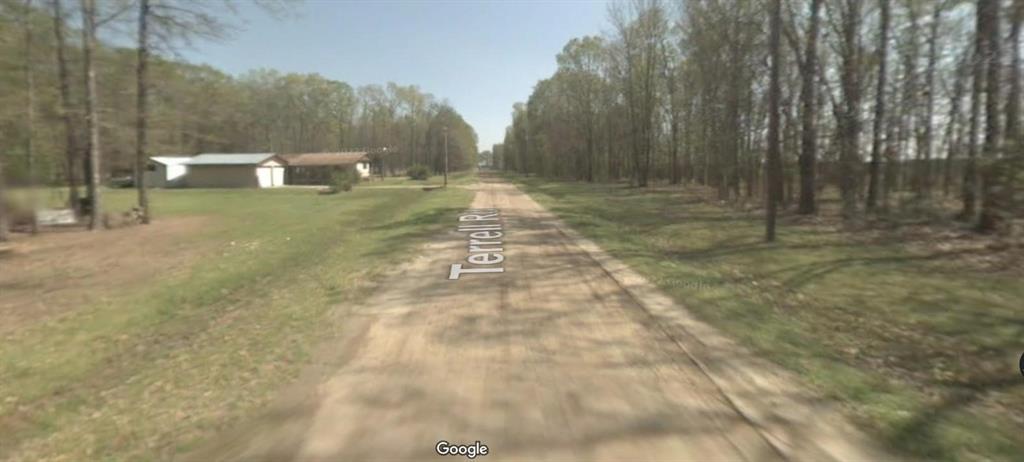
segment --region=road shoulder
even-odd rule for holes
[[[685,307],[677,303],[638,273],[571,228],[554,214],[538,203],[551,217],[550,223],[587,253],[656,323],[715,385],[739,414],[749,422],[785,457],[798,460],[891,460],[895,458],[847,421],[838,406],[818,396],[800,382],[797,377],[771,362],[759,358],[709,325],[696,319]]]

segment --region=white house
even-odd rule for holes
[[[191,158],[185,163],[187,170],[184,182],[188,187],[211,188],[230,188],[251,187],[266,188],[284,186],[285,162],[279,157],[272,153],[227,154],[221,153],[204,153]]]
[[[186,164],[192,157],[178,156],[155,156],[150,158],[144,175],[145,183],[147,187],[161,188],[182,186],[187,169]]]

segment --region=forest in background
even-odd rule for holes
[[[146,155],[192,155],[202,152],[315,152],[388,148],[398,154],[390,157],[387,166],[397,172],[412,164],[424,164],[439,172],[443,167],[443,129],[447,126],[450,169],[459,170],[475,165],[477,137],[473,129],[450,104],[412,85],[395,84],[355,86],[314,74],[295,74],[260,68],[235,77],[208,65],[198,65],[175,59],[181,46],[196,46],[200,40],[221,40],[235,21],[231,2],[129,1],[96,1],[97,32],[132,43],[137,40],[140,4],[149,7],[146,130]],[[81,4],[79,0],[0,0],[0,159],[8,184],[66,184],[70,172],[82,185],[82,165],[88,154]],[[94,51],[102,176],[132,174],[136,162],[139,49],[98,41]],[[29,101],[28,66],[32,74],[31,149],[28,111]],[[66,101],[62,99],[61,67],[66,70]]]
[[[1021,214],[1024,155],[1020,143],[1020,31],[1024,2],[1001,0],[958,1],[946,0],[718,0],[673,2],[634,0],[609,6],[610,30],[602,35],[572,39],[557,57],[557,72],[538,83],[526,103],[515,104],[503,144],[492,147],[496,165],[507,171],[586,181],[630,180],[633,185],[647,186],[656,181],[705,185],[715,190],[718,199],[733,202],[755,201],[808,215],[817,213],[824,192],[838,191],[841,216],[848,220],[900,210],[943,210],[983,231],[1009,230]]]

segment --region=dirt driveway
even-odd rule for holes
[[[419,460],[434,457],[438,440],[468,445],[478,441],[488,446],[488,454],[476,460],[870,460],[889,459],[849,426],[830,405],[801,390],[786,375],[748,357],[733,344],[690,320],[660,316],[637,292],[632,273],[615,274],[615,261],[578,237],[534,201],[507,182],[489,178],[477,186],[473,208],[499,208],[504,219],[504,274],[465,274],[458,280],[447,280],[450,263],[466,263],[467,236],[453,230],[423,248],[364,305],[338,314],[340,341],[328,346],[306,382],[285,394],[264,417],[224,436],[188,458],[234,460]],[[686,314],[675,305],[661,309]]]

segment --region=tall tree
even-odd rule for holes
[[[769,52],[771,60],[768,95],[768,108],[767,161],[767,189],[768,193],[766,211],[765,234],[765,240],[770,243],[776,239],[776,216],[778,204],[781,199],[777,194],[782,189],[774,186],[782,182],[780,151],[780,112],[779,103],[781,96],[780,71],[781,63],[781,0],[771,0],[770,7],[770,27]]]
[[[819,32],[819,12],[823,0],[811,0],[805,49],[803,63],[800,70],[801,74],[800,98],[801,102],[801,148],[799,160],[800,170],[800,195],[798,213],[805,214],[813,214],[817,211],[816,196],[817,123],[816,106],[816,78],[818,66],[817,61],[818,50],[817,43]]]
[[[663,50],[662,65],[667,93],[666,109],[669,119],[669,141],[670,167],[669,178],[671,184],[679,184],[681,180],[681,169],[679,159],[680,120],[682,116],[680,88],[679,67],[681,59],[678,48],[667,40],[662,45]]]
[[[6,184],[5,186],[4,165],[4,152],[0,151],[0,242],[4,242],[8,240],[8,228],[6,204],[5,194]]]
[[[959,154],[963,143],[962,134],[962,119],[961,108],[966,79],[969,77],[970,68],[971,50],[969,46],[964,49],[961,57],[958,61],[955,70],[953,89],[950,99],[946,138],[947,138],[947,153],[943,168],[943,196],[949,196],[952,186],[953,164]]]
[[[985,0],[979,0],[976,7],[974,41],[974,51],[972,59],[972,85],[968,135],[968,156],[964,169],[962,188],[962,209],[959,215],[961,219],[968,221],[974,220],[977,213],[976,208],[976,202],[978,175],[977,170],[978,144],[978,136],[980,129],[980,122],[981,100],[983,96],[986,46],[987,37],[982,32],[985,21],[983,10]]]
[[[660,46],[663,42],[667,27],[664,15],[664,8],[659,0],[634,0],[625,8],[612,8],[612,22],[618,35],[619,44],[617,66],[629,119],[633,173],[638,186],[645,188],[648,184],[655,138],[655,113],[658,103],[657,79],[660,54]]]
[[[843,99],[842,115],[838,121],[840,142],[839,151],[839,178],[843,217],[849,219],[856,213],[856,199],[858,171],[860,166],[859,137],[861,128],[860,111],[861,94],[860,73],[860,40],[861,6],[860,0],[845,0],[844,5],[839,7],[842,11],[841,69],[840,76]]]
[[[35,78],[33,58],[33,38],[32,15],[33,11],[32,0],[25,0],[23,22],[25,37],[24,46],[26,98],[26,153],[28,173],[31,191],[32,210],[30,220],[30,227],[32,235],[38,233],[38,224],[36,210],[38,206],[37,189],[36,161],[34,140],[35,126]]]
[[[914,0],[905,0],[906,17],[908,23],[903,34],[901,46],[902,70],[902,93],[900,102],[898,106],[897,127],[896,159],[898,168],[895,172],[895,189],[902,191],[908,183],[915,186],[908,178],[916,181],[918,177],[913,175],[915,171],[915,162],[904,162],[910,158],[911,145],[915,140],[919,141],[919,137],[915,136],[915,123],[919,122],[919,116],[920,106],[918,102],[921,93],[918,87],[920,42],[919,7],[918,2]]]
[[[598,109],[601,102],[603,81],[600,73],[602,61],[603,45],[602,40],[594,36],[570,40],[557,57],[557,61],[564,77],[574,125],[582,137],[584,146],[583,155],[576,176],[591,182],[594,180],[598,139],[597,126],[599,114]]]
[[[919,124],[920,128],[918,139],[919,158],[921,163],[918,175],[918,194],[923,197],[930,197],[932,186],[932,170],[933,124],[935,93],[935,78],[938,55],[939,27],[941,22],[944,5],[944,1],[936,1],[934,4],[930,27],[928,58],[925,75],[925,107]]]
[[[62,4],[62,0],[52,0],[53,24],[56,53],[59,93],[59,111],[63,125],[65,137],[65,174],[68,186],[68,205],[77,211],[80,205],[79,200],[78,175],[79,151],[78,140],[73,121],[72,107],[70,90],[71,86],[67,61],[66,41],[64,33],[65,21]]]
[[[1000,15],[1000,0],[979,0],[978,5],[979,15],[984,17],[979,21],[979,34],[985,37],[985,51],[983,58],[986,72],[985,95],[985,131],[982,152],[985,162],[982,172],[982,207],[978,224],[978,230],[984,232],[996,231],[1004,220],[1003,197],[998,158],[1002,143],[1000,103],[1000,92],[1003,64],[1001,60]]]
[[[85,81],[85,116],[89,142],[88,147],[89,163],[88,194],[90,201],[90,217],[88,226],[90,230],[96,230],[101,226],[102,210],[101,189],[100,191],[101,171],[100,122],[98,115],[98,93],[94,57],[96,46],[96,9],[94,0],[80,0],[83,37],[82,41]]]
[[[1005,136],[1008,143],[1012,143],[1013,149],[1019,149],[1021,140],[1020,112],[1021,96],[1021,68],[1020,35],[1024,13],[1024,0],[1013,0],[1010,12],[1010,28],[1009,39],[1010,49],[1009,92],[1007,96],[1006,109]]]
[[[880,20],[880,25],[878,49],[878,69],[873,126],[872,144],[870,158],[868,191],[866,202],[866,209],[872,211],[876,209],[880,190],[881,164],[885,115],[885,96],[887,73],[887,62],[891,9],[889,0],[879,0]]]

